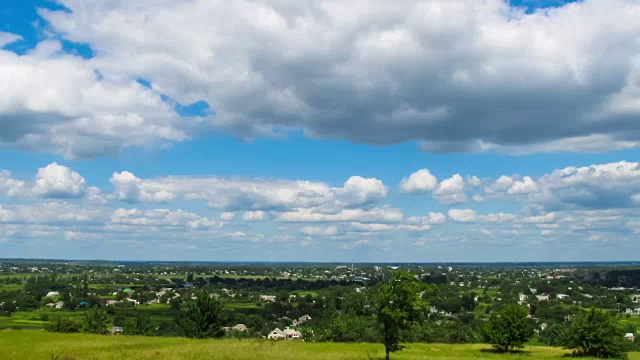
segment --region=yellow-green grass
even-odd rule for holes
[[[51,359],[68,360],[92,359],[101,360],[121,359],[160,360],[186,359],[191,360],[228,359],[248,360],[259,359],[289,360],[300,359],[338,360],[357,359],[382,359],[384,355],[382,344],[315,343],[292,341],[273,342],[266,340],[195,340],[179,338],[154,338],[130,336],[105,336],[81,334],[62,334],[39,331],[0,331],[0,358],[19,360]],[[478,344],[469,345],[409,344],[405,350],[392,355],[392,359],[434,359],[438,360],[471,359],[562,359],[567,352],[559,348],[543,347],[527,347],[521,353],[507,354],[498,354],[488,351],[491,346]],[[640,353],[631,353],[630,359],[640,360]]]

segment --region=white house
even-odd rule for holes
[[[267,337],[272,340],[282,340],[286,338],[286,336],[283,331],[278,328],[277,328],[273,330]]]
[[[261,301],[266,302],[275,302],[276,300],[276,296],[270,295],[260,295],[259,298]]]
[[[549,301],[549,295],[538,295],[536,296],[538,301]]]
[[[56,297],[60,296],[60,293],[56,291],[51,291],[46,294],[46,297]]]
[[[556,294],[556,298],[560,300],[563,300],[569,297],[569,295],[563,294]]]

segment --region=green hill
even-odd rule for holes
[[[18,360],[42,360],[46,359],[69,360],[94,359],[98,360],[117,359],[146,359],[161,360],[184,359],[192,360],[229,359],[249,360],[258,359],[290,360],[297,359],[323,359],[330,360],[362,359],[364,360],[384,358],[383,346],[376,344],[311,343],[285,341],[277,342],[254,340],[195,340],[180,338],[160,338],[117,336],[101,336],[81,334],[63,334],[40,331],[22,331],[6,330],[0,332],[0,358]],[[562,359],[566,352],[559,348],[541,347],[526,347],[522,353],[502,355],[489,352],[490,346],[483,345],[410,344],[405,350],[392,356],[393,359],[512,359],[516,358],[529,359]],[[630,359],[640,359],[640,353],[632,353]]]

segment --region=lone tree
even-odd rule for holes
[[[220,317],[222,309],[221,303],[215,297],[210,297],[206,291],[201,291],[196,294],[196,300],[189,304],[187,312],[180,322],[180,327],[186,336],[194,338],[202,338],[221,337],[224,333],[221,325],[221,321]]]
[[[418,310],[423,307],[420,298],[420,291],[423,286],[409,271],[401,270],[393,273],[389,282],[381,285],[376,300],[376,317],[378,321],[382,326],[383,343],[385,347],[386,359],[389,360],[390,352],[400,351],[405,347],[401,345],[401,331],[410,328],[412,324],[417,320]]]
[[[501,312],[492,314],[484,330],[485,338],[498,352],[507,352],[516,348],[522,348],[525,342],[533,336],[533,329],[527,318],[528,312],[525,307],[514,305],[507,305]]]
[[[618,324],[615,318],[608,313],[604,311],[593,308],[588,311],[583,311],[573,317],[569,326],[561,338],[562,345],[567,349],[573,350],[573,356],[584,356],[602,358],[614,358],[627,359],[626,349],[628,348],[623,331]]]

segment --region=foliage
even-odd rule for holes
[[[401,339],[401,331],[410,328],[417,318],[417,313],[416,309],[425,306],[421,302],[419,293],[423,287],[421,283],[417,281],[414,275],[404,270],[400,270],[393,273],[389,282],[381,285],[376,300],[376,317],[382,328],[382,341],[385,347],[385,351],[386,359],[388,360],[390,352],[394,352],[402,350]]]
[[[573,350],[573,354],[577,356],[589,356],[601,358],[616,358],[627,359],[626,351],[628,347],[624,338],[624,333],[618,324],[616,319],[608,313],[598,309],[593,308],[588,311],[583,311],[574,316],[569,326],[563,335],[562,339],[562,343],[565,348]]]
[[[156,335],[158,328],[158,324],[154,321],[153,321],[149,315],[141,312],[139,312],[134,318],[127,321],[124,325],[123,330],[123,334],[128,335],[135,335],[152,336]]]
[[[44,329],[49,332],[72,333],[76,333],[80,331],[80,324],[74,320],[68,317],[62,316],[57,316],[52,318],[49,322],[44,325]]]
[[[185,336],[195,338],[203,338],[220,337],[224,335],[220,317],[222,309],[221,303],[214,297],[210,297],[206,291],[201,291],[196,294],[196,299],[188,305],[188,309],[184,317],[180,319],[180,327]]]
[[[493,313],[484,329],[485,339],[488,342],[499,352],[507,352],[515,348],[522,348],[525,342],[533,336],[533,329],[527,318],[528,313],[525,307],[514,305],[507,305],[504,309],[497,313]]]
[[[82,329],[84,333],[85,332],[95,334],[108,334],[107,326],[108,316],[105,310],[101,308],[97,307],[93,307],[86,313],[84,317],[84,321]]]

